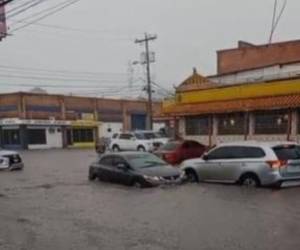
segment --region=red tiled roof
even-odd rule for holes
[[[273,109],[291,108],[300,107],[300,94],[295,95],[291,95],[271,97],[258,98],[227,101],[204,103],[189,104],[183,105],[178,105],[170,107],[165,110],[165,114],[182,116],[187,115],[208,114],[215,113],[226,113],[230,112],[251,111]]]

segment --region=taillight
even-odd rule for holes
[[[272,169],[277,170],[283,167],[286,167],[287,161],[281,160],[275,160],[273,161],[267,161],[268,164]]]
[[[171,162],[172,162],[172,163],[176,161],[176,154],[172,153],[167,153],[169,154],[165,154],[164,157],[166,161]]]

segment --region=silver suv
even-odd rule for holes
[[[214,182],[237,183],[248,186],[271,186],[280,187],[283,182],[292,182],[300,180],[300,145],[295,143],[287,142],[262,142],[248,141],[246,142],[240,142],[221,144],[210,151],[201,158],[186,161],[180,166],[185,172],[190,181],[195,182],[203,181]]]

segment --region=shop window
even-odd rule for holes
[[[186,135],[208,135],[209,133],[209,117],[207,116],[191,116],[185,118],[185,123]]]
[[[256,113],[255,116],[255,134],[286,134],[288,129],[288,121],[289,117],[288,112],[284,111],[277,111],[273,111]]]
[[[16,129],[12,129],[6,130],[7,129],[3,130],[3,144],[6,145],[19,145],[21,144],[20,135],[20,131]]]
[[[44,129],[29,129],[28,132],[29,137],[28,140],[29,144],[34,145],[40,145],[47,144],[46,139],[46,130]]]
[[[242,135],[246,133],[248,131],[245,131],[245,114],[241,113],[236,113],[232,114],[228,114],[220,115],[218,117],[218,134],[221,135]]]
[[[94,140],[93,129],[74,129],[73,132],[73,141],[74,143],[89,142],[94,142]]]

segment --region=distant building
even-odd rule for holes
[[[195,70],[190,77],[178,86],[175,98],[164,102],[162,115],[173,117],[173,122],[178,134],[186,138],[192,138],[211,145],[221,142],[240,140],[289,140],[300,141],[300,41],[290,41],[267,45],[256,46],[245,42],[240,42],[238,48],[218,51],[218,75],[204,77]]]
[[[37,87],[34,88],[28,91],[31,93],[40,94],[47,94],[47,91],[44,89]]]
[[[94,147],[97,137],[108,137],[117,132],[124,130],[145,129],[146,123],[146,111],[147,103],[144,101],[108,99],[42,94],[17,92],[10,94],[0,94],[0,141],[1,147],[7,148],[26,149],[58,148],[69,147]],[[161,107],[160,103],[153,103],[154,115],[160,112]],[[155,123],[155,129],[164,125],[160,123]]]

